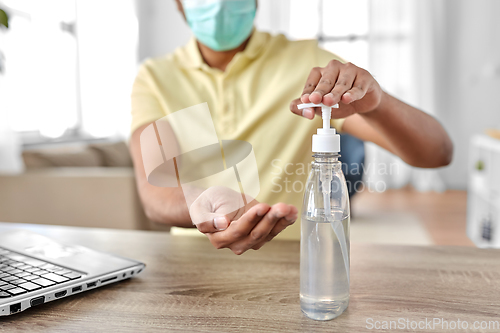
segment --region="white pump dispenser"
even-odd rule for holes
[[[299,110],[300,109],[315,107],[321,107],[322,109],[323,128],[317,128],[317,134],[313,135],[312,140],[312,152],[329,153],[336,153],[340,152],[340,135],[337,134],[335,129],[330,127],[331,112],[332,108],[339,108],[338,103],[333,106],[328,106],[321,104],[308,103],[306,104],[301,104],[297,106]]]
[[[333,217],[331,204],[332,192],[332,187],[331,185],[334,174],[331,163],[321,163],[319,167],[320,174],[319,176],[321,183],[321,190],[323,198],[323,205],[324,219],[330,223],[332,228],[339,243],[344,263],[348,285],[350,282],[350,277],[349,254],[348,245],[345,231],[341,219],[337,219]],[[339,108],[338,104],[331,107],[321,104],[308,103],[297,105],[298,109],[314,107],[322,107],[323,128],[317,128],[317,134],[312,136],[312,151],[315,153],[326,153],[325,156],[339,156],[340,148],[340,135],[337,134],[335,129],[330,127],[331,112],[332,108]],[[311,240],[300,240],[303,241],[313,241]],[[307,192],[304,197],[308,197]],[[320,318],[310,317],[316,319],[322,319]],[[346,181],[342,176],[344,183]],[[339,191],[338,187],[335,191]]]

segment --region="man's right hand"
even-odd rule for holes
[[[190,207],[190,214],[193,222],[200,232],[204,233],[216,248],[229,248],[236,254],[240,255],[249,249],[257,250],[287,227],[296,221],[298,212],[296,207],[282,203],[276,204],[272,207],[264,203],[260,203],[246,195],[246,206],[244,203],[241,194],[225,187],[211,187],[201,194]]]

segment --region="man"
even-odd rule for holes
[[[176,0],[178,8],[188,23],[195,37],[184,47],[167,56],[146,61],[140,68],[132,93],[132,136],[130,146],[135,166],[139,191],[147,215],[151,220],[173,226],[191,227],[193,215],[209,213],[215,218],[196,225],[217,248],[227,247],[237,254],[260,247],[280,233],[283,238],[298,238],[298,224],[284,230],[295,222],[300,207],[310,159],[311,136],[321,124],[319,110],[307,109],[300,111],[296,106],[301,103],[323,103],[330,106],[339,103],[340,107],[332,112],[332,126],[365,141],[371,141],[397,155],[410,165],[429,168],[444,166],[450,163],[453,149],[451,141],[444,129],[433,117],[396,99],[383,91],[370,73],[318,47],[315,41],[289,41],[283,35],[273,36],[257,31],[252,27],[256,9],[256,0]],[[219,137],[223,140],[243,140],[252,144],[258,165],[260,180],[260,195],[242,209],[230,214],[221,213],[230,196],[225,190],[211,189],[194,195],[200,197],[192,207],[187,207],[182,189],[154,187],[147,182],[141,156],[140,134],[152,122],[176,111],[207,101]],[[287,109],[300,117],[291,117]],[[176,145],[174,135],[169,144]]]

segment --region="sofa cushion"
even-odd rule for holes
[[[22,155],[26,168],[29,169],[49,167],[94,167],[103,166],[103,157],[95,150],[84,148],[80,148],[82,149],[67,151],[55,149],[35,150],[23,151]]]
[[[129,151],[127,145],[123,141],[112,143],[100,143],[88,145],[90,149],[98,153],[101,157],[103,162],[103,166],[112,167],[131,167],[133,166]]]

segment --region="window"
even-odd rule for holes
[[[1,107],[6,111],[12,128],[21,134],[25,143],[47,142],[109,137],[118,135],[126,136],[129,130],[130,110],[130,90],[136,73],[137,61],[137,43],[138,27],[133,0],[0,0],[0,7],[10,14],[10,28],[0,30],[0,95]]]
[[[289,37],[296,39],[304,39],[317,38],[322,47],[363,68],[368,69],[369,65],[369,44],[368,40],[369,24],[369,0],[316,0],[312,1],[292,0],[290,7],[290,26]]]
[[[78,126],[79,112],[77,103],[76,74],[76,60],[77,44],[71,29],[71,22],[74,22],[74,1],[63,0],[33,1],[17,1],[4,1],[1,5],[10,15],[10,28],[0,32],[0,50],[3,54],[2,64],[2,73],[0,73],[0,94],[1,106],[8,112],[9,122],[14,130],[20,132],[38,132],[45,137],[57,137]]]

